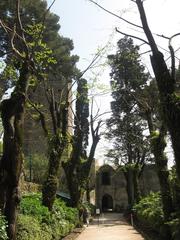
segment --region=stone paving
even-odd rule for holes
[[[105,213],[107,214],[102,213],[99,219],[97,218],[94,219],[92,224],[91,224],[75,239],[78,240],[145,240],[140,233],[139,233],[131,226],[125,221],[122,215],[123,214],[113,213]]]

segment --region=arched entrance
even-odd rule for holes
[[[111,195],[107,194],[105,194],[102,199],[102,211],[112,211],[113,209],[113,199]]]

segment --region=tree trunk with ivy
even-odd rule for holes
[[[161,237],[168,240],[171,239],[171,231],[169,225],[165,224],[172,219],[172,214],[174,210],[173,207],[172,195],[169,180],[169,172],[167,166],[167,158],[164,152],[164,150],[166,146],[165,138],[166,132],[165,128],[162,126],[160,130],[159,134],[153,133],[151,135],[151,140],[152,152],[154,153],[156,166],[158,176],[160,184],[161,193],[162,201],[162,205],[164,216],[164,220],[165,222],[161,230]]]
[[[148,124],[150,134],[151,138],[151,146],[152,152],[154,155],[155,162],[156,166],[156,169],[160,185],[161,194],[162,200],[162,205],[164,217],[165,222],[170,221],[172,218],[172,214],[174,211],[174,209],[172,195],[170,183],[168,166],[167,165],[167,158],[164,152],[166,146],[166,142],[165,138],[167,133],[167,131],[165,127],[165,124],[161,123],[161,127],[159,131],[159,132],[154,131],[154,126],[152,118],[151,110],[147,110],[149,111],[146,111],[146,116]],[[171,239],[171,233],[168,225],[166,226],[167,225],[163,226],[165,234],[165,235],[161,236],[165,239]]]
[[[63,163],[63,165],[62,165],[65,172],[68,186],[68,189],[70,194],[71,202],[71,206],[75,208],[79,208],[80,206],[83,194],[83,189],[82,184],[78,171],[77,167],[73,167],[70,162],[65,162],[67,163]],[[79,166],[79,170],[81,171],[80,168],[80,164]]]
[[[141,196],[140,185],[139,186],[140,172],[141,170],[137,167],[135,167],[133,172],[133,176],[134,192],[134,202],[137,203],[140,201]]]
[[[171,215],[173,212],[174,211],[173,206],[172,196],[170,184],[169,179],[169,171],[167,165],[167,158],[164,152],[164,150],[166,146],[165,135],[166,137],[166,131],[164,127],[162,126],[159,133],[155,133],[157,132],[151,134],[151,143],[152,151],[155,157],[155,160],[157,172],[160,184],[163,207],[164,217],[165,221],[166,221],[170,220],[172,216]]]
[[[58,184],[58,179],[59,169],[61,157],[63,153],[64,149],[64,147],[61,140],[59,134],[55,135],[50,139],[49,140],[49,162],[47,178],[43,185],[42,194],[42,202],[44,206],[48,207],[48,208],[51,212],[53,205],[54,201],[55,201]]]
[[[71,206],[74,207],[78,208],[81,202],[83,194],[85,187],[83,184],[85,179],[84,178],[85,172],[83,172],[83,166],[84,162],[82,161],[86,161],[86,159],[82,159],[82,151],[83,145],[82,147],[83,139],[83,134],[81,130],[79,128],[76,133],[76,137],[74,139],[74,143],[73,148],[70,159],[66,162],[63,162],[62,166],[63,166],[65,172],[69,191],[71,199]]]
[[[126,180],[126,188],[128,199],[128,204],[131,208],[133,206],[134,202],[134,190],[133,177],[133,173],[132,169],[127,167],[123,172]]]
[[[139,183],[140,173],[142,170],[138,168],[140,167],[134,166],[126,166],[124,171],[123,169],[123,171],[126,181],[126,188],[128,199],[128,203],[130,207],[132,207],[134,203],[138,203],[140,199],[141,195],[140,187]]]
[[[28,84],[29,67],[27,62],[24,62],[20,70],[20,75],[15,89],[10,98],[1,102],[1,112],[2,122],[4,130],[3,147],[3,155],[0,162],[0,206],[2,211],[6,217],[8,224],[8,236],[10,240],[15,240],[16,230],[17,207],[20,201],[19,184],[21,174],[22,170],[23,158],[22,146],[23,140],[24,115],[25,109],[25,101]]]
[[[101,124],[100,120],[94,130],[92,115],[91,118],[91,123],[92,143],[90,151],[88,158],[87,156],[86,149],[88,144],[89,124],[88,118],[89,116],[89,107],[88,94],[87,81],[84,79],[78,79],[77,97],[76,104],[75,127],[72,146],[72,151],[70,159],[66,162],[63,162],[62,166],[63,166],[65,172],[69,190],[71,198],[71,203],[72,207],[78,207],[81,203],[84,192],[86,188],[87,179],[88,179],[92,163],[94,159],[95,150],[100,139],[99,135],[99,131]]]
[[[72,154],[72,158],[67,162],[63,162],[62,166],[63,166],[66,176],[69,190],[71,198],[71,203],[72,207],[78,207],[81,202],[83,195],[84,191],[86,190],[86,186],[87,182],[90,172],[92,164],[94,160],[94,157],[97,145],[100,139],[99,132],[100,127],[101,125],[101,121],[99,121],[96,128],[94,130],[93,126],[93,122],[91,122],[92,140],[93,140],[88,158],[84,160],[80,158],[81,149],[82,143],[81,133],[78,134],[79,138],[75,147],[74,145],[74,151]],[[79,158],[79,161],[76,160]]]
[[[51,89],[49,98],[49,109],[51,114],[52,124],[53,129],[49,131],[48,132],[46,124],[44,120],[44,115],[40,112],[41,117],[42,115],[41,122],[42,126],[45,134],[48,141],[48,146],[49,164],[47,173],[47,177],[43,185],[42,194],[42,201],[43,205],[47,207],[51,211],[55,200],[57,191],[58,185],[59,170],[62,156],[67,145],[67,139],[68,133],[67,135],[68,117],[68,105],[69,107],[68,98],[68,92],[67,94],[65,103],[61,102],[60,103],[56,101],[54,94],[54,89]],[[52,133],[49,132],[52,131]]]

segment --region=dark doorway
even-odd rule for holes
[[[110,194],[105,194],[102,199],[102,211],[112,211],[113,209],[113,200],[112,196],[108,195]]]

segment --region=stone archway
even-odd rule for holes
[[[105,194],[102,198],[102,211],[112,211],[113,209],[113,199],[111,195],[107,194]]]

